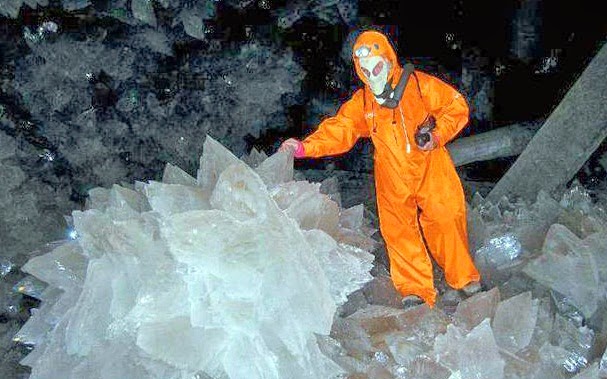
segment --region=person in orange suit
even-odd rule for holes
[[[337,114],[322,121],[316,131],[301,141],[291,138],[283,142],[279,150],[292,150],[296,158],[314,158],[342,154],[351,149],[359,138],[371,137],[374,147],[374,169],[380,229],[389,257],[391,278],[396,288],[403,296],[403,305],[409,306],[426,302],[431,308],[435,305],[437,293],[434,287],[432,265],[427,249],[444,272],[446,281],[453,289],[463,290],[468,296],[480,290],[480,276],[468,251],[465,198],[462,186],[445,145],[455,137],[469,121],[469,109],[465,100],[457,90],[435,77],[415,69],[409,64],[402,67],[391,44],[385,35],[376,31],[364,31],[356,39],[352,54],[357,75],[364,84],[349,100],[342,104]],[[419,125],[429,125],[421,133]]]

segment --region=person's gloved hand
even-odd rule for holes
[[[434,133],[430,132],[426,134],[429,136],[429,140],[422,146],[419,146],[420,149],[424,151],[428,151],[432,150],[437,147],[438,147],[439,143],[437,135]]]
[[[280,152],[289,150],[293,151],[295,159],[296,158],[302,158],[305,156],[304,147],[302,142],[294,138],[289,138],[291,139],[288,139],[282,143],[278,150]]]

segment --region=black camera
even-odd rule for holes
[[[436,125],[435,118],[430,115],[419,125],[415,134],[415,141],[420,148],[430,141],[431,137],[431,133]]]

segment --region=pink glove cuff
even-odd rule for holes
[[[294,153],[294,157],[297,158],[301,158],[305,157],[305,152],[303,143],[300,141],[296,141],[298,142],[297,147]]]

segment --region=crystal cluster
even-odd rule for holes
[[[263,161],[254,169],[239,160],[216,141],[207,136],[197,178],[190,176],[176,166],[167,165],[163,182],[138,182],[131,188],[115,185],[110,189],[93,189],[85,210],[72,213],[77,238],[29,261],[21,268],[49,285],[42,288],[30,282],[30,295],[42,299],[42,305],[14,338],[36,347],[21,363],[32,367],[31,378],[296,378],[329,378],[341,373],[342,369],[320,351],[317,337],[329,335],[337,307],[345,302],[348,295],[370,281],[373,256],[342,236],[358,235],[359,242],[369,238],[361,229],[363,213],[341,209],[319,190],[319,185],[292,181],[292,155],[279,153]]]
[[[367,298],[350,298],[359,308],[336,319],[329,340],[323,340],[323,351],[356,379],[378,378],[457,379],[495,378],[500,379],[570,379],[598,378],[605,375],[605,338],[607,331],[605,259],[607,255],[606,220],[600,204],[593,202],[583,189],[575,184],[565,193],[560,203],[542,192],[534,204],[504,200],[497,204],[491,204],[477,196],[469,210],[470,244],[487,290],[453,304],[448,303],[448,291],[440,294],[436,309],[421,306],[407,309],[396,309],[396,305],[378,304]]]
[[[169,163],[160,182],[136,182],[132,188],[118,186],[91,189],[86,211],[72,213],[77,238],[31,260],[22,269],[30,274],[15,286],[15,290],[43,301],[14,339],[35,348],[21,363],[32,367],[32,377],[98,378],[237,378],[241,377],[302,378],[343,376],[352,379],[469,379],[484,378],[509,379],[581,379],[605,376],[606,270],[607,243],[604,237],[606,219],[601,208],[577,185],[568,190],[559,202],[542,193],[534,204],[512,203],[505,199],[495,206],[477,197],[469,209],[471,243],[487,290],[449,305],[447,293],[441,293],[437,307],[402,308],[387,271],[376,260],[371,278],[374,244],[361,205],[341,210],[338,182],[327,178],[322,184],[293,180],[293,161],[289,155],[280,153],[270,157],[256,151],[241,161],[211,138],[207,138],[196,178]]]
[[[15,79],[11,81],[11,91],[31,116],[31,120],[21,120],[13,107],[0,105],[0,128],[8,132],[0,132],[0,186],[4,189],[0,195],[0,238],[4,244],[3,257],[31,251],[46,242],[64,238],[67,226],[61,220],[91,188],[131,181],[135,178],[150,178],[161,173],[165,162],[172,162],[190,171],[194,170],[201,152],[204,133],[210,133],[240,156],[246,151],[245,136],[256,135],[268,127],[283,128],[287,125],[285,107],[292,103],[300,89],[303,72],[290,51],[252,42],[218,52],[206,51],[192,57],[188,68],[182,68],[175,77],[163,72],[159,64],[165,56],[172,54],[173,41],[160,30],[135,28],[123,40],[110,42],[107,32],[84,40],[75,38],[50,21],[45,21],[33,32],[23,33],[29,48],[15,60]]]

